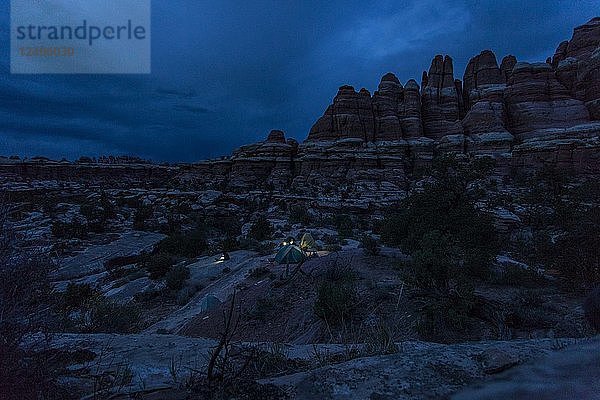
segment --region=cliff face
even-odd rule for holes
[[[598,161],[600,126],[600,18],[595,18],[575,29],[572,39],[560,44],[553,58],[546,63],[521,63],[512,55],[505,56],[499,66],[493,51],[485,50],[471,59],[461,80],[455,79],[452,59],[448,56],[435,55],[428,72],[423,72],[422,91],[414,80],[407,81],[405,88],[391,72],[385,75],[373,96],[363,89],[357,93],[350,85],[342,87],[325,113],[314,125],[300,151],[300,155],[320,144],[330,147],[349,139],[360,140],[365,147],[389,148],[389,141],[399,142],[392,148],[398,151],[397,156],[409,157],[408,162],[429,159],[433,153],[450,151],[475,155],[487,154],[496,157],[501,165],[533,169],[549,162],[583,172],[599,172]]]

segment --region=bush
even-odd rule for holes
[[[248,235],[251,238],[258,241],[270,240],[274,232],[274,229],[271,223],[262,215],[250,228]]]
[[[104,298],[102,298],[93,304],[89,311],[90,324],[86,331],[96,333],[131,333],[137,330],[140,317],[139,310],[134,306],[121,304]]]
[[[268,296],[266,297],[262,297],[258,298],[253,308],[251,309],[250,314],[251,317],[258,320],[265,321],[269,315],[275,308],[276,305],[272,297]]]
[[[55,237],[60,238],[68,239],[75,238],[82,239],[87,237],[89,230],[87,225],[83,223],[80,219],[75,218],[71,222],[53,221],[51,228],[52,233]]]
[[[52,292],[49,284],[48,273],[51,269],[48,256],[41,254],[34,254],[18,246],[15,232],[6,225],[7,210],[0,201],[0,398],[8,400],[17,399],[50,399],[69,398],[67,392],[60,391],[59,377],[61,370],[55,363],[49,362],[48,357],[39,356],[21,344],[25,341],[34,346],[47,346],[44,334],[48,333],[47,327],[53,322],[53,312],[46,307],[52,302]]]
[[[144,205],[140,205],[134,212],[133,223],[133,228],[136,230],[144,230],[146,226],[147,220],[153,217],[153,210],[151,206]]]
[[[438,231],[432,231],[423,237],[420,248],[413,253],[412,260],[408,262],[408,269],[410,273],[409,279],[413,285],[419,288],[429,290],[433,289],[444,290],[449,288],[450,279],[460,277],[462,272],[456,249],[451,239],[443,235]]]
[[[92,200],[91,202],[85,203],[80,206],[80,212],[86,219],[90,231],[98,233],[104,232],[108,220],[115,217],[116,215],[115,207],[104,193],[101,193],[100,198]]]
[[[546,278],[541,274],[530,268],[528,269],[518,266],[508,265],[500,274],[494,281],[494,283],[512,286],[519,286],[529,288],[536,288],[545,285],[547,282]]]
[[[463,338],[465,332],[469,327],[471,318],[475,305],[472,288],[465,286],[447,292],[447,294],[430,297],[426,299],[426,304],[421,308],[419,317],[417,321],[416,329],[422,339],[427,340],[443,342],[448,342],[458,337]]]
[[[334,224],[337,230],[340,237],[345,238],[351,237],[353,233],[354,225],[351,216],[344,214],[334,216]]]
[[[324,249],[329,252],[335,252],[340,251],[342,250],[342,246],[338,244],[327,244]]]
[[[229,235],[227,235],[221,242],[219,247],[222,252],[229,252],[234,251],[240,248],[240,244],[236,237]]]
[[[453,158],[443,157],[434,164],[431,181],[426,184],[422,191],[412,193],[390,212],[386,215],[382,225],[382,240],[390,245],[399,246],[410,253],[435,251],[430,243],[432,239],[430,235],[434,232],[437,239],[442,239],[450,254],[441,255],[447,258],[451,256],[460,266],[459,272],[463,275],[472,275],[482,277],[487,277],[490,265],[500,248],[497,234],[490,215],[481,211],[475,205],[482,195],[475,180],[485,176],[488,166],[479,162],[463,163]]]
[[[342,325],[350,318],[357,298],[356,289],[352,283],[324,281],[318,286],[317,293],[317,298],[314,307],[315,314],[333,326]]]
[[[335,326],[342,325],[351,318],[357,300],[356,275],[350,267],[340,266],[336,265],[328,268],[325,274],[317,289],[317,298],[314,305],[314,311],[317,316],[323,319],[329,324]]]
[[[158,244],[157,248],[159,252],[168,253],[175,256],[181,256],[191,258],[199,256],[208,249],[208,244],[204,232],[199,229],[196,229],[187,233],[174,234],[164,239]]]
[[[290,208],[289,222],[292,224],[300,223],[306,225],[310,223],[311,221],[310,217],[306,208],[301,206],[294,206]]]
[[[166,274],[165,279],[166,284],[169,289],[174,290],[178,290],[182,288],[185,281],[190,278],[190,272],[188,267],[182,266],[175,266]]]
[[[263,266],[264,267],[259,267],[251,269],[248,274],[248,277],[251,278],[260,279],[267,276],[271,275],[272,271],[267,267]]]
[[[549,264],[560,271],[568,284],[575,287],[592,288],[600,283],[600,207],[595,207],[580,213],[566,229],[565,233],[559,236],[551,243],[551,247]]]
[[[589,294],[584,303],[584,309],[586,318],[589,323],[596,332],[596,333],[600,333],[600,287],[598,287]]]
[[[379,254],[380,250],[379,244],[376,239],[369,235],[363,235],[363,236],[361,240],[361,244],[366,254],[374,256]]]
[[[81,284],[69,283],[66,290],[62,295],[62,305],[66,310],[73,309],[78,309],[88,307],[101,296],[100,292],[96,289],[92,288],[90,284]]]
[[[148,254],[141,263],[143,268],[144,268],[148,271],[150,275],[150,279],[156,280],[161,278],[166,275],[169,270],[170,270],[174,260],[169,254],[162,253]]]

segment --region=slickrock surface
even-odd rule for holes
[[[401,345],[399,353],[386,356],[365,357],[314,370],[271,379],[263,381],[283,387],[290,387],[297,400],[328,399],[410,399],[443,398],[470,383],[487,379],[490,375],[513,367],[518,364],[552,353],[563,346],[575,342],[570,339],[552,340],[546,339],[503,342],[477,342],[465,344],[447,345],[422,342],[409,342]],[[559,351],[554,358],[564,356],[568,353]]]

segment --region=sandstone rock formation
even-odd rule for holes
[[[309,133],[307,141],[327,141],[343,139],[359,139],[365,142],[400,140],[404,138],[417,137],[422,135],[420,94],[418,84],[413,80],[408,81],[405,89],[394,74],[388,73],[383,76],[376,92],[372,95],[364,88],[357,92],[350,86],[342,86],[333,100],[333,104],[329,106],[322,117],[314,124]]]
[[[338,94],[334,98],[333,104],[328,107],[325,113],[315,124],[312,128],[309,134],[309,139],[316,140],[331,140],[343,138],[356,138],[364,140],[369,140],[373,134],[373,113],[371,103],[371,96],[365,88],[358,92],[351,86],[346,85],[339,88]]]
[[[427,84],[423,83],[422,103],[423,123],[425,136],[434,139],[439,139],[445,135],[462,134],[462,129],[459,118],[461,111],[459,105],[459,95],[455,83],[453,75],[453,64],[452,59],[448,56],[444,57],[437,55],[433,60],[430,68],[425,80]]]
[[[504,81],[508,81],[508,80],[512,75],[512,71],[517,62],[517,60],[515,56],[511,55],[507,55],[502,59],[500,67],[501,71]]]
[[[473,89],[477,89],[488,85],[505,84],[506,80],[501,71],[497,63],[495,54],[489,50],[484,50],[479,55],[472,58],[467,65],[463,80],[464,102],[468,110],[471,105],[471,100],[470,96]]]
[[[395,157],[404,159],[409,169],[428,162],[436,153],[452,152],[494,156],[502,167],[512,166],[531,170],[545,164],[552,164],[578,171],[592,172],[597,170],[600,125],[593,120],[600,119],[600,18],[595,18],[575,30],[572,39],[560,44],[553,58],[545,63],[518,63],[513,55],[504,56],[499,67],[495,54],[490,50],[485,50],[471,59],[461,81],[454,78],[453,63],[451,57],[438,55],[434,58],[428,71],[423,73],[421,92],[415,80],[409,80],[404,87],[396,76],[390,73],[384,75],[376,91],[371,98],[366,90],[356,91],[348,86],[341,87],[332,104],[312,128],[304,145],[299,146],[304,159],[310,158],[310,148],[320,148],[313,144],[321,142],[329,149],[335,149],[342,140],[353,140],[355,150],[351,152],[344,150],[344,144],[335,153],[340,166],[345,156],[357,160],[360,152],[370,153],[364,146],[371,142],[382,148],[380,143],[398,142],[395,146],[388,147]]]
[[[545,63],[537,63],[531,64],[522,62],[515,65],[508,87],[505,93],[505,99],[510,120],[510,130],[516,134],[521,134],[547,128],[564,128],[584,123],[589,121],[589,114],[582,101],[571,98],[567,89],[559,83],[555,76],[551,66]]]
[[[560,82],[569,89],[574,97],[584,102],[588,109],[592,118],[596,120],[600,120],[600,17],[596,17],[575,29],[571,40],[560,43],[552,59],[552,65],[556,70],[556,74]]]
[[[125,165],[118,163],[102,164],[90,159],[74,164],[40,159],[22,160],[0,159],[0,175],[20,176],[25,183],[32,175],[44,179],[67,180],[75,167],[77,176],[90,183],[112,178],[115,173],[127,175],[131,179],[153,179],[168,184],[176,179],[181,188],[227,190],[242,192],[258,188],[284,192],[292,190],[302,194],[333,192],[342,192],[354,207],[366,209],[372,204],[391,201],[402,195],[413,170],[428,164],[437,153],[454,152],[474,156],[488,155],[495,158],[500,169],[506,173],[509,167],[530,171],[547,164],[587,173],[600,173],[600,120],[600,85],[600,18],[595,18],[576,29],[571,40],[561,43],[549,63],[518,63],[513,55],[504,56],[499,66],[493,51],[484,50],[469,61],[462,80],[455,79],[452,58],[435,55],[428,71],[423,73],[421,88],[413,78],[404,84],[392,73],[384,74],[374,94],[363,88],[357,91],[350,85],[341,86],[332,103],[311,128],[306,140],[300,144],[293,139],[287,139],[282,131],[272,131],[265,141],[240,147],[230,156],[186,166],[159,166],[137,162]]]
[[[289,186],[292,176],[291,174],[293,158],[297,150],[297,143],[294,141],[286,141],[284,133],[279,130],[272,130],[268,136],[266,141],[244,146],[234,151],[231,157],[231,169],[229,173],[229,179],[228,186],[233,189],[255,188],[265,185],[273,189],[283,189]]]

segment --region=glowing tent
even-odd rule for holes
[[[282,247],[277,253],[275,257],[275,262],[282,264],[295,264],[304,261],[305,257],[304,253],[299,247],[295,245],[290,244]]]
[[[316,245],[316,243],[314,239],[310,233],[305,233],[302,237],[300,243],[300,248],[305,251],[309,249],[314,249]]]

